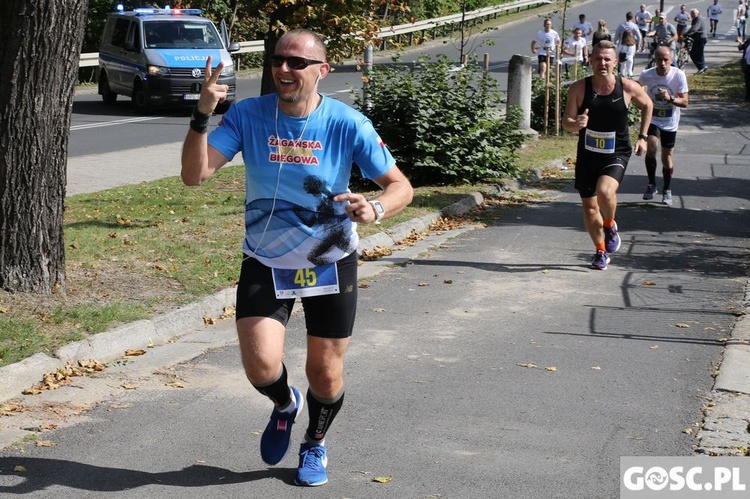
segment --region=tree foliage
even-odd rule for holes
[[[434,63],[426,55],[413,65],[376,65],[367,81],[367,99],[353,92],[354,105],[370,118],[384,141],[389,146],[400,167],[415,185],[450,185],[481,182],[516,175],[515,152],[523,143],[523,136],[518,130],[518,115],[501,116],[502,103],[496,80],[488,73],[481,70],[475,60],[465,67],[458,69],[440,55]]]

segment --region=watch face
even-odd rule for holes
[[[376,201],[372,203],[378,215],[383,215],[385,212],[383,207],[381,203]]]

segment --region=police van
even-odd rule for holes
[[[230,52],[239,51],[239,43],[229,43],[224,24],[222,37],[213,23],[200,15],[200,9],[169,9],[144,8],[125,11],[118,5],[118,11],[109,15],[106,22],[99,51],[98,92],[102,97],[105,104],[114,104],[118,95],[130,96],[137,111],[148,112],[158,105],[195,103],[199,98],[205,71],[206,60],[210,55],[214,69],[222,60],[224,64],[218,83],[228,85],[229,89],[226,101],[217,107],[217,114],[226,111],[236,95],[236,79]]]

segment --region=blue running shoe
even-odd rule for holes
[[[295,484],[303,486],[317,486],[325,484],[328,480],[327,473],[327,455],[325,445],[321,445],[314,443],[306,443],[301,444],[299,455],[299,466],[295,480]]]
[[[654,197],[658,192],[658,190],[654,184],[648,184],[645,192],[643,195],[643,199],[646,200],[650,200],[654,198]]]
[[[292,412],[286,413],[281,412],[274,408],[269,421],[261,437],[260,450],[263,461],[270,465],[276,465],[284,458],[290,446],[292,428],[297,415],[304,405],[304,399],[299,391],[293,387],[291,388],[296,406]]]
[[[604,228],[605,244],[605,248],[608,253],[613,253],[619,250],[621,243],[621,239],[618,233],[618,227],[616,223],[610,228]]]
[[[597,250],[597,252],[594,256],[591,263],[591,267],[598,270],[606,270],[607,266],[610,262],[610,258],[609,254],[605,251]]]

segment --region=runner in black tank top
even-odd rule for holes
[[[591,153],[599,155],[603,152],[588,152],[585,146],[586,130],[607,133],[615,132],[614,150],[612,154],[629,158],[632,153],[629,132],[627,107],[623,94],[622,77],[617,74],[614,91],[608,95],[598,95],[593,89],[591,76],[585,78],[585,92],[582,104],[578,110],[579,115],[587,109],[589,118],[587,128],[579,130],[578,153],[580,159],[583,154]]]
[[[640,136],[635,148],[636,156],[646,152],[646,135],[652,112],[652,102],[641,86],[631,80],[615,76],[613,72],[617,59],[615,46],[612,42],[602,41],[595,47],[590,58],[593,75],[577,81],[570,87],[563,122],[564,130],[579,133],[575,177],[575,186],[582,199],[585,227],[597,250],[590,265],[596,269],[605,270],[610,261],[610,255],[619,249],[621,242],[615,218],[617,203],[617,192],[633,150],[630,143],[628,125],[628,106],[631,101],[641,110]]]

